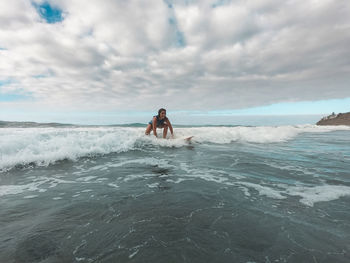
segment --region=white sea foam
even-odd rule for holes
[[[76,182],[72,181],[64,180],[52,177],[48,178],[44,177],[38,177],[33,179],[30,183],[18,185],[0,185],[0,197],[2,196],[11,195],[15,195],[28,192],[40,192],[38,193],[46,192],[48,188],[52,188],[57,186],[59,184],[74,183]]]
[[[159,187],[159,183],[155,183],[151,184],[145,184],[150,188],[155,188]]]
[[[140,164],[151,165],[160,167],[165,168],[174,167],[173,165],[169,164],[167,160],[151,157],[152,158],[143,158],[125,161],[118,163],[109,164],[107,167],[119,167],[131,164]]]
[[[240,187],[246,196],[251,196],[250,192],[247,192],[248,190],[241,187],[244,186],[250,189],[253,189],[257,191],[259,195],[266,196],[273,199],[284,199],[290,196],[294,196],[301,197],[300,202],[308,206],[312,206],[316,203],[330,201],[338,199],[341,197],[350,196],[350,187],[346,186],[336,185],[323,185],[311,187],[301,186],[290,186],[283,184],[274,185],[268,186],[257,184],[245,182],[237,182],[236,185],[240,185]]]
[[[38,197],[38,195],[27,195],[29,196],[25,196],[22,198],[27,199],[32,199]]]
[[[119,187],[117,184],[113,183],[109,183],[108,186],[116,188],[120,188]]]
[[[338,199],[345,196],[350,196],[350,187],[346,186],[338,185],[321,185],[323,186],[308,187],[300,186],[292,187],[288,188],[286,192],[290,195],[295,196],[301,196],[300,202],[306,205],[311,206],[318,202],[330,201]]]
[[[37,128],[28,128],[26,129],[0,129],[0,169],[10,168],[16,165],[33,163],[46,166],[59,160],[67,159],[74,160],[80,157],[101,154],[107,154],[113,152],[122,152],[134,149],[136,139],[142,136],[139,130],[131,129],[95,128],[56,129],[52,128],[43,129]]]
[[[153,136],[145,136],[143,128],[106,127],[92,128],[4,128],[0,129],[0,171],[6,170],[18,165],[26,165],[31,164],[47,166],[48,165],[64,159],[75,160],[81,157],[99,155],[104,154],[124,152],[136,149],[145,149],[150,146],[161,147],[182,147],[189,144],[183,139],[193,135],[192,143],[208,143],[225,144],[234,142],[267,143],[283,142],[291,139],[301,133],[310,132],[328,132],[336,130],[350,130],[350,128],[345,126],[338,126],[334,127],[326,126],[303,125],[299,126],[259,127],[211,127],[189,128],[175,128],[175,139],[168,140],[158,139]]]
[[[9,195],[13,195],[22,193],[26,191],[36,191],[38,190],[38,186],[35,184],[28,184],[26,185],[1,185],[0,188],[0,197],[2,196]]]
[[[274,199],[284,199],[287,197],[283,195],[282,196],[282,191],[266,186],[263,186],[259,184],[250,183],[246,182],[240,182],[236,184],[238,184],[244,186],[246,186],[255,190],[258,191],[259,195],[263,195]],[[246,190],[243,190],[246,196],[249,196],[250,194],[248,195]]]

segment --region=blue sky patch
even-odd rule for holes
[[[211,6],[214,8],[215,8],[219,6],[227,5],[228,4],[232,2],[229,0],[219,0]]]
[[[168,0],[163,0],[164,2],[168,7],[168,8],[172,9],[173,7],[172,1]]]
[[[49,77],[49,75],[45,74],[41,74],[37,75],[33,75],[32,77],[36,79],[40,79]]]
[[[0,81],[0,87],[5,85],[9,83],[1,80]]]
[[[51,24],[54,23],[61,22],[63,19],[62,15],[62,11],[59,9],[50,5],[48,2],[44,2],[44,3],[37,5],[39,4],[33,4],[42,18],[45,19],[46,22]]]
[[[3,86],[10,84],[13,82],[11,79],[6,79],[4,80],[0,80],[0,87]]]
[[[16,94],[1,94],[0,92],[0,102],[9,102],[25,100],[29,99],[30,97],[26,95]]]
[[[176,33],[176,37],[177,43],[176,43],[178,47],[184,47],[186,45],[185,40],[184,34],[182,32],[178,31]]]
[[[252,115],[289,115],[294,114],[294,115],[317,114],[324,114],[328,115],[333,112],[338,113],[350,112],[349,111],[350,98],[346,98],[342,99],[335,99],[315,101],[288,102],[277,103],[265,106],[249,108],[242,109],[228,110],[215,110],[204,112],[194,113],[194,115],[220,116],[243,115],[241,116]]]
[[[22,92],[20,91],[12,93],[7,93],[3,91],[2,91],[1,87],[4,86],[6,86],[12,83],[14,83],[14,81],[10,79],[5,79],[7,80],[0,80],[0,102],[9,102],[13,101],[26,100],[31,98],[31,96],[23,91]]]
[[[168,19],[169,24],[174,28],[175,32],[175,41],[176,41],[175,45],[178,47],[185,47],[186,45],[185,37],[184,36],[183,32],[180,31],[178,27],[177,22],[175,18],[176,17],[173,17]]]

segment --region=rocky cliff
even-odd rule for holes
[[[346,125],[350,126],[350,112],[346,113],[333,114],[323,118],[315,124],[318,125]]]

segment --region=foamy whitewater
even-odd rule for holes
[[[296,126],[256,127],[207,127],[175,128],[175,138],[166,140],[144,135],[144,128],[128,127],[73,127],[19,128],[0,128],[0,262],[238,262],[350,262],[350,126],[333,126],[300,125]],[[183,139],[194,136],[190,143]]]

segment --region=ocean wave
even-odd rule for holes
[[[335,127],[325,126],[304,125],[300,126],[255,127],[211,127],[189,128],[181,128],[175,129],[175,139],[166,140],[144,135],[144,128],[120,127],[109,127],[89,128],[85,127],[75,128],[6,128],[0,129],[0,171],[8,170],[14,167],[32,164],[42,166],[47,166],[61,160],[76,160],[80,158],[113,153],[118,153],[151,147],[182,147],[189,144],[183,138],[194,136],[192,140],[194,144],[199,143],[203,143],[226,144],[235,142],[248,143],[278,143],[287,141],[292,139],[301,133],[310,132],[328,132],[338,130],[350,130],[350,127],[340,126]]]

